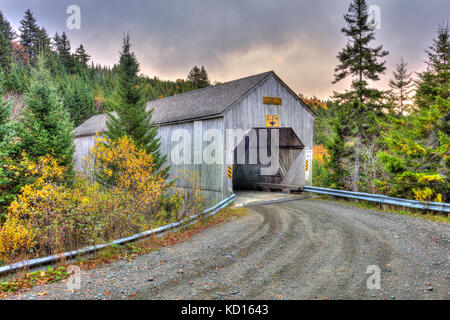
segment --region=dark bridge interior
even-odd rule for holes
[[[293,128],[256,128],[243,138],[234,151],[233,190],[253,190],[264,189],[264,185],[281,185],[284,178],[292,166],[304,147],[304,145],[292,129]],[[265,158],[276,159],[279,165],[272,166],[277,169],[270,174],[266,174],[260,170],[271,166]],[[272,136],[276,137],[277,132],[279,136],[279,147],[272,145]],[[245,159],[243,159],[243,154],[245,154]]]

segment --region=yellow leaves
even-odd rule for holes
[[[422,201],[433,201],[433,191],[431,188],[427,187],[421,189],[417,188],[414,188],[413,191],[417,200]]]
[[[0,258],[5,258],[11,255],[28,249],[32,247],[34,243],[34,233],[21,223],[19,219],[13,218],[9,218],[0,230]]]
[[[109,185],[93,181],[91,176],[78,175],[73,184],[69,186],[64,183],[65,169],[51,156],[42,157],[34,163],[24,153],[20,163],[11,164],[20,175],[26,173],[33,176],[33,182],[24,186],[21,192],[8,208],[6,223],[0,228],[0,258],[13,259],[22,254],[27,254],[31,251],[41,256],[70,250],[95,243],[101,243],[143,231],[156,224],[165,224],[169,221],[180,220],[193,213],[197,213],[202,207],[203,197],[199,187],[200,180],[197,172],[180,171],[178,177],[184,184],[190,186],[189,191],[169,185],[160,174],[156,172],[152,156],[137,147],[130,138],[124,137],[114,142],[99,136],[97,145],[92,149],[91,154],[86,160],[89,165],[88,171],[114,182]]]
[[[419,183],[427,183],[433,181],[444,182],[444,178],[437,174],[432,174],[434,175],[422,175],[418,180]]]

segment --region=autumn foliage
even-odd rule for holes
[[[23,187],[20,194],[9,206],[6,221],[0,229],[0,260],[7,262],[15,259],[55,254],[89,245],[101,243],[147,230],[156,226],[181,219],[201,208],[202,199],[198,189],[188,193],[174,187],[164,179],[154,170],[152,156],[138,148],[128,136],[112,141],[98,137],[96,146],[86,162],[91,174],[78,176],[72,185],[68,185],[65,178],[66,170],[58,161],[50,156],[41,157],[34,163],[24,153],[20,165],[11,165],[9,169],[20,175],[28,177],[33,181]],[[197,180],[192,173],[187,179]]]

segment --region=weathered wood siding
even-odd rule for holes
[[[247,130],[254,128],[262,128],[266,127],[265,119],[267,115],[278,115],[280,118],[279,128],[292,128],[305,147],[302,151],[281,183],[286,184],[303,186],[311,183],[312,162],[309,163],[309,173],[305,178],[305,162],[307,153],[312,152],[313,142],[313,123],[314,117],[291,93],[282,83],[272,76],[269,76],[266,80],[253,90],[245,97],[232,106],[225,115],[225,129],[232,129],[241,128]],[[267,105],[263,104],[263,97],[278,97],[282,98],[282,105]],[[224,180],[225,188],[231,188],[231,184],[224,175]]]
[[[94,146],[95,138],[95,136],[82,136],[80,137],[76,137],[74,140],[75,145],[74,160],[75,161],[74,166],[75,171],[80,172],[84,172],[84,164],[83,157],[89,158],[91,147]]]
[[[164,125],[159,127],[158,133],[161,139],[161,152],[167,155],[170,166],[170,174],[176,177],[178,172],[194,173],[198,175],[203,193],[209,202],[219,201],[224,199],[223,192],[223,177],[222,173],[225,169],[223,153],[218,164],[208,164],[204,162],[200,164],[195,164],[194,159],[194,149],[201,145],[195,145],[194,140],[194,126],[201,127],[200,137],[203,137],[205,132],[210,129],[215,129],[221,132],[223,137],[223,117],[218,118],[168,125]],[[172,141],[173,134],[177,130],[184,130],[191,139],[191,156],[190,163],[178,164],[173,164],[172,152],[181,141]],[[176,186],[187,188],[192,188],[191,184],[186,181],[179,181]],[[209,142],[202,139],[201,148],[204,151]]]

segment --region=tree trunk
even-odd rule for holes
[[[357,137],[356,135],[355,154],[354,168],[353,185],[353,191],[357,192],[359,187],[360,165],[361,167],[360,161],[361,143],[362,137],[361,126],[358,126]]]

